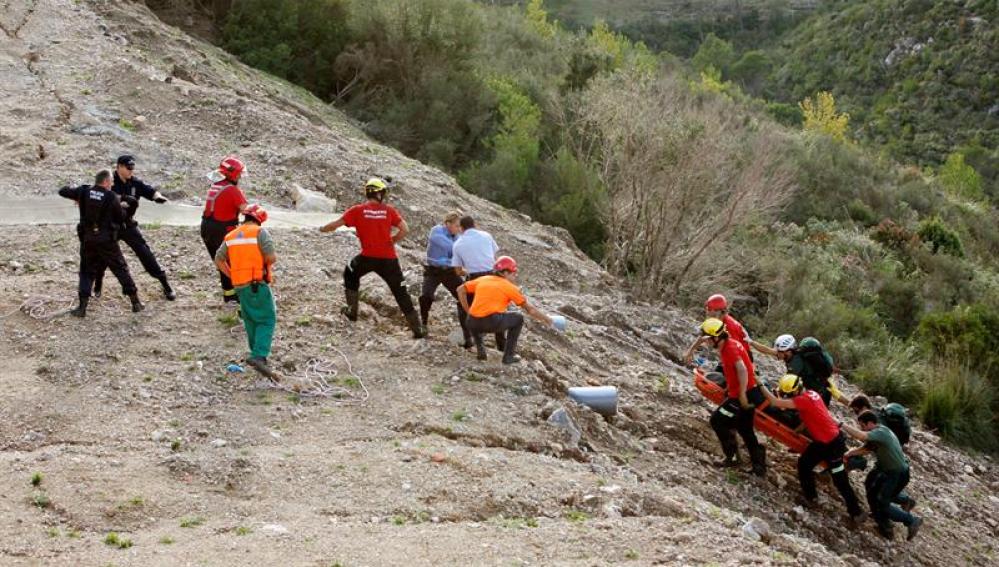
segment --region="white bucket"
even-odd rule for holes
[[[585,405],[598,413],[607,416],[611,416],[616,415],[618,391],[615,386],[601,386],[597,387],[587,386],[581,387],[570,387],[568,391],[569,397],[578,403]]]

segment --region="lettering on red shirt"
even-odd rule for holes
[[[745,347],[737,340],[727,339],[723,344],[720,351],[720,355],[721,363],[727,386],[728,394],[729,398],[736,399],[739,397],[739,383],[736,362],[740,360],[744,363],[748,374],[747,385],[746,391],[756,387],[755,372],[753,364]]]
[[[797,396],[795,396],[792,400],[808,432],[815,441],[822,443],[828,443],[834,440],[839,434],[839,426],[832,417],[819,394],[811,390],[806,390]]]
[[[222,181],[212,185],[209,191],[202,217],[211,218],[220,222],[238,221],[240,206],[247,202],[245,196],[240,188],[226,181]]]
[[[347,210],[343,216],[346,226],[355,228],[356,234],[361,244],[361,255],[372,258],[393,259],[398,258],[392,238],[391,227],[398,226],[402,221],[402,217],[391,205],[369,202],[354,206]]]

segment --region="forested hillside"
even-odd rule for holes
[[[521,6],[491,6],[465,0],[355,1],[345,0],[236,0],[223,15],[220,43],[247,62],[303,86],[347,111],[375,138],[455,174],[465,188],[570,231],[582,249],[630,283],[636,295],[696,309],[707,293],[721,290],[737,298],[736,310],[764,340],[782,332],[817,336],[833,350],[843,373],[871,390],[915,407],[930,426],[954,440],[987,450],[999,449],[996,423],[999,338],[999,237],[994,186],[994,128],[988,117],[955,93],[977,93],[977,105],[988,96],[994,50],[980,50],[996,27],[971,21],[975,3],[940,2],[919,13],[891,8],[913,2],[833,2],[785,38],[780,50],[747,50],[710,33],[687,61],[631,40],[599,20],[587,29],[567,30],[536,0]],[[918,119],[944,140],[925,161],[891,159],[925,136],[877,138],[866,121],[895,116],[888,106],[866,107],[880,78],[859,54],[883,61],[882,50],[912,22],[941,21],[963,10],[967,15],[963,34],[936,33],[935,48],[895,56],[892,64],[911,70],[934,68],[916,75],[922,93],[903,100],[941,120]],[[900,30],[866,43],[855,34],[889,20]],[[957,66],[939,67],[961,53],[961,69],[976,69],[978,83],[950,82],[945,77],[966,75]],[[817,73],[807,64],[811,57],[833,67]],[[952,93],[956,98],[927,100],[930,92]],[[809,89],[833,88],[821,96]]]

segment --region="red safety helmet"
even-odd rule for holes
[[[495,262],[493,268],[494,272],[500,272],[505,271],[515,273],[517,272],[517,263],[511,256],[500,256]]]
[[[220,163],[218,170],[225,178],[234,183],[237,182],[245,169],[245,165],[241,160],[234,156],[226,156]]]
[[[727,309],[727,301],[724,295],[720,294],[715,294],[710,296],[705,303],[705,309],[712,311],[721,311]]]
[[[254,218],[259,224],[263,224],[268,219],[268,212],[259,204],[254,203],[247,206],[243,212],[244,216]]]

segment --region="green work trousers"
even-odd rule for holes
[[[268,285],[264,283],[237,288],[241,312],[251,356],[265,358],[270,354],[272,341],[276,324],[276,307],[272,293]]]

